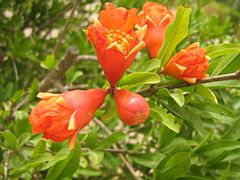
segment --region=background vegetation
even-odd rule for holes
[[[239,80],[233,80],[214,82],[196,86],[168,89],[162,87],[160,82],[159,90],[154,97],[152,93],[146,95],[151,105],[151,115],[143,126],[135,127],[129,127],[123,124],[117,117],[112,97],[109,97],[107,103],[97,112],[96,117],[89,126],[80,131],[75,149],[71,152],[67,148],[67,142],[55,143],[42,139],[41,134],[32,135],[28,115],[31,109],[38,101],[36,95],[39,89],[55,92],[79,88],[84,89],[106,86],[106,81],[96,59],[93,47],[89,44],[83,31],[95,17],[106,1],[93,1],[89,0],[73,1],[53,0],[49,1],[31,0],[0,0],[0,131],[0,178],[5,179],[130,179],[197,179],[240,179],[240,87]],[[187,46],[192,42],[199,41],[203,47],[207,47],[208,54],[211,58],[208,74],[217,76],[237,72],[240,68],[240,47],[239,43],[240,35],[240,0],[235,0],[159,0],[158,2],[166,5],[175,13],[179,5],[192,8],[191,18],[188,35],[177,47],[176,51]],[[47,75],[63,58],[65,53],[73,53],[72,57],[77,56],[75,65],[70,67],[65,74],[58,75],[58,79],[48,82],[48,87],[42,85],[42,81]],[[147,52],[143,49],[127,74],[140,70],[148,71],[141,66],[149,60]],[[145,0],[116,0],[115,5],[129,8],[136,7],[140,9]],[[150,86],[142,83],[130,88],[138,92]],[[163,78],[162,82],[178,82]],[[225,43],[229,45],[216,45]]]

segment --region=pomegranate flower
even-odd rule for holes
[[[106,9],[101,11],[99,15],[99,19],[94,22],[94,24],[89,26],[87,30],[87,34],[88,38],[94,45],[99,62],[107,78],[110,83],[111,87],[115,87],[117,83],[126,70],[133,62],[138,51],[146,46],[143,40],[147,28],[148,27],[144,26],[136,31],[134,31],[134,27],[137,22],[138,18],[137,13],[137,9],[133,8],[129,10],[122,7],[116,9],[112,3],[106,3]]]
[[[43,138],[50,139],[56,142],[61,142],[69,138],[69,147],[72,148],[74,147],[77,134],[79,131],[81,129],[87,125],[94,115],[97,109],[102,105],[107,94],[107,90],[97,89],[92,89],[88,90],[77,90],[66,92],[62,94],[43,93],[39,93],[38,97],[42,99],[38,104],[32,111],[30,115],[30,122],[32,125],[32,131],[34,134],[39,133],[43,133]]]
[[[149,111],[149,106],[145,98],[138,94],[125,90],[116,90],[114,96],[116,104],[118,114],[121,120],[130,126],[138,125],[144,123],[147,118],[149,115],[150,109]]]
[[[166,27],[170,23],[174,16],[173,15],[166,7],[160,4],[152,2],[147,2],[143,5],[142,10],[143,8],[143,14],[140,15],[139,20],[137,27],[141,27],[147,24],[147,31],[146,35],[144,39],[146,46],[147,49],[151,57],[152,58],[156,58],[157,55],[161,47],[164,40]]]
[[[188,47],[187,48],[182,50],[171,58],[167,64],[164,68],[162,72],[171,76],[177,79],[182,79],[188,82],[189,83],[195,83],[197,79],[198,80],[204,78],[208,76],[205,72],[207,71],[208,67],[208,60],[206,56],[206,51],[204,48],[200,48],[198,42],[192,44]]]

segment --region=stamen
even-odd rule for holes
[[[119,30],[119,29],[116,30],[110,29],[107,35],[108,40],[108,44],[109,44],[108,48],[112,48],[114,44],[114,46],[119,50],[120,50],[126,57],[131,49],[131,44],[133,43],[134,37],[129,34]]]

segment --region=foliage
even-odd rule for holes
[[[165,65],[171,55],[195,41],[199,41],[207,50],[210,59],[208,72],[210,76],[237,72],[240,68],[239,26],[240,14],[239,0],[231,1],[182,0],[178,1],[160,0],[158,2],[165,4],[174,12],[180,5],[179,18],[183,18],[181,11],[187,19],[190,11],[180,6],[192,8],[190,22],[174,23],[168,28],[167,37],[164,43],[164,48],[159,54],[160,60],[150,60],[146,51],[142,51],[129,70],[118,84],[124,88],[139,92],[149,88],[153,83],[157,89],[155,95],[146,95],[151,107],[151,115],[143,125],[136,127],[129,127],[123,124],[117,117],[113,102],[113,97],[109,96],[107,102],[96,114],[97,118],[109,129],[110,133],[93,123],[79,132],[75,148],[71,151],[67,149],[67,142],[55,143],[44,139],[39,135],[32,135],[28,115],[31,109],[37,102],[36,95],[41,81],[51,69],[54,69],[69,47],[75,45],[79,51],[81,55],[94,55],[94,48],[88,43],[84,30],[95,17],[106,1],[83,0],[78,2],[76,12],[72,18],[59,48],[54,52],[55,47],[68,19],[73,6],[71,1],[39,1],[35,0],[27,1],[16,1],[0,0],[0,88],[0,176],[4,179],[110,179],[116,177],[124,179],[133,179],[131,173],[127,170],[122,161],[121,154],[124,154],[127,160],[140,174],[143,179],[240,179],[240,173],[240,116],[240,86],[238,80],[223,81],[172,89],[165,86],[180,82],[169,77],[159,76],[156,72],[160,65]],[[65,89],[87,89],[95,87],[108,87],[102,72],[96,60],[79,61],[69,69],[61,81]],[[115,0],[117,6],[141,8],[145,0]],[[57,92],[56,87],[50,91]],[[119,150],[114,149],[117,143]]]

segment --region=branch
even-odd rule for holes
[[[172,89],[184,87],[193,86],[195,85],[208,83],[213,82],[221,81],[232,80],[236,79],[240,80],[240,71],[234,73],[232,73],[216,76],[214,76],[206,78],[199,80],[194,84],[191,84],[186,82],[182,82],[175,84],[168,85],[166,84],[159,85],[157,84],[151,87],[138,92],[140,94],[144,96],[151,96],[155,94],[159,89],[163,88]]]
[[[136,180],[137,180],[141,179],[137,173],[134,168],[128,161],[123,154],[119,154],[120,159],[121,159],[134,178]],[[110,130],[99,120],[95,118],[92,120],[103,130],[109,135],[113,134],[112,133],[111,130]],[[113,147],[116,151],[119,150],[118,146],[119,146],[123,149],[125,148],[120,144],[118,142],[118,145],[114,144]]]
[[[49,20],[48,20],[40,26],[38,30],[36,32],[37,35],[39,33],[46,28],[50,27],[51,25],[63,16],[66,12],[72,8],[73,4],[71,3],[70,3],[66,5],[63,9],[59,11],[57,15],[53,17]]]
[[[67,52],[63,58],[57,66],[57,67],[48,73],[46,77],[42,80],[39,87],[39,91],[46,91],[54,86],[54,82],[61,79],[64,75],[67,70],[76,62],[77,57],[79,53],[76,47],[74,46],[73,46],[69,48]]]
[[[78,4],[77,1],[78,0],[73,0],[72,4],[73,4],[72,10],[70,15],[67,20],[64,26],[63,32],[61,34],[58,40],[57,41],[57,42],[54,49],[54,53],[55,55],[57,51],[60,46],[62,40],[69,26],[71,20],[73,16]]]

